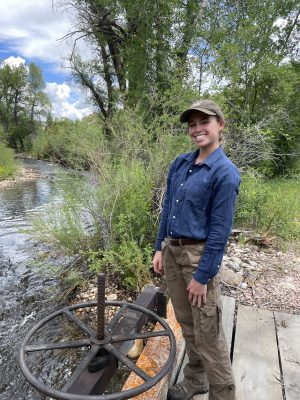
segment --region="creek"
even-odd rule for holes
[[[7,188],[0,188],[0,371],[0,400],[35,400],[44,399],[45,396],[38,394],[25,380],[20,370],[18,362],[18,350],[21,343],[29,329],[45,316],[63,306],[61,287],[55,275],[46,274],[37,261],[42,252],[51,251],[44,245],[33,239],[26,230],[31,226],[31,220],[34,215],[46,212],[46,205],[51,201],[58,201],[61,194],[55,185],[62,168],[48,162],[31,160],[23,160],[24,165],[31,168],[44,177],[31,182],[19,182]],[[49,343],[53,337],[57,337],[57,328],[55,324],[46,329]],[[39,360],[39,370],[44,362]],[[51,365],[51,360],[43,360]]]

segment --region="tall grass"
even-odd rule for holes
[[[14,153],[12,149],[8,148],[5,144],[0,142],[0,180],[3,180],[8,178],[14,175],[16,171],[17,167],[17,166],[14,160]]]
[[[300,236],[300,179],[271,179],[267,180],[257,174],[250,173],[242,175],[240,191],[237,202],[235,222],[235,226],[252,229],[263,234],[272,234],[286,241],[291,240],[299,240]]]

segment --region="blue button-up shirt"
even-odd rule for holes
[[[221,148],[217,148],[214,152],[209,155],[202,164],[195,165],[195,161],[199,153],[199,150],[181,155],[174,160],[170,167],[167,182],[167,187],[155,249],[161,251],[161,243],[166,237],[195,239],[206,241],[203,254],[200,260],[198,268],[195,273],[194,278],[201,283],[205,284],[218,273],[222,260],[226,244],[231,231],[233,220],[235,203],[239,188],[240,176],[237,169],[224,153]]]

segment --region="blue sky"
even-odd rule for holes
[[[56,117],[67,117],[73,119],[81,118],[86,115],[92,112],[91,108],[86,104],[86,99],[75,84],[71,81],[68,71],[62,67],[66,62],[65,60],[71,49],[66,42],[59,40],[68,33],[73,15],[69,14],[58,8],[52,8],[52,0],[24,0],[23,2],[19,0],[0,0],[0,60],[13,65],[18,65],[21,63],[27,65],[32,61],[41,68],[46,85],[46,91],[49,96],[53,106],[53,112]]]

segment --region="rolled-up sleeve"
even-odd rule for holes
[[[240,183],[240,176],[235,167],[228,165],[219,171],[213,186],[211,209],[209,215],[209,230],[203,254],[199,263],[198,269],[196,271],[194,277],[198,282],[205,284],[218,273],[223,257],[225,247],[231,231],[233,221],[235,205]]]

